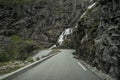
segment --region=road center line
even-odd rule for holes
[[[87,71],[87,69],[79,62],[78,61],[78,65],[79,65],[84,69],[82,70]]]

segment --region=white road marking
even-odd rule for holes
[[[78,64],[79,65],[83,68],[83,70],[87,71],[87,70],[79,61]]]

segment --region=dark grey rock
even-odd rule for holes
[[[120,76],[120,70],[119,66],[120,60],[120,25],[119,26],[120,20],[120,13],[119,15],[120,9],[118,8],[120,5],[118,0],[98,0],[100,1],[99,6],[95,7],[93,11],[92,11],[88,14],[80,21],[79,22],[78,30],[75,32],[74,33],[75,37],[77,37],[77,39],[75,39],[77,46],[76,44],[77,55],[79,55],[81,59],[82,59],[93,66],[97,67],[98,69],[103,71],[105,73],[119,80]],[[85,39],[84,39],[87,34],[88,37]]]

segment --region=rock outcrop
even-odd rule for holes
[[[120,67],[119,69],[120,61],[120,1],[118,0],[99,0],[99,5],[98,5],[88,12],[78,23],[78,30],[75,32],[74,33],[75,36],[74,36],[76,43],[76,50],[77,50],[76,54],[80,56],[79,57],[88,63],[95,67],[97,67],[97,69],[101,70],[105,73],[118,80],[119,80],[120,76]]]
[[[59,36],[66,28],[70,28],[75,27],[77,23],[79,25],[74,29],[73,30],[73,35],[67,36],[67,37],[63,43],[63,45],[57,47],[68,48],[75,48],[76,50],[76,55],[77,55],[82,59],[93,66],[107,74],[119,80],[120,76],[120,71],[119,67],[120,61],[120,1],[118,0],[34,0],[33,2],[27,3],[17,4],[19,3],[1,3],[0,1],[0,61],[4,61],[9,58],[16,59],[22,59],[22,60],[26,59],[26,57],[30,56],[32,51],[37,48],[48,48],[52,46],[53,44],[57,44],[57,41]],[[94,7],[94,8],[86,10],[88,6],[95,2],[99,3]],[[85,11],[88,12],[82,15]]]
[[[71,24],[74,24],[75,21],[73,20],[76,20],[77,16],[79,16],[79,10],[80,9],[76,10],[76,6],[80,6],[75,4],[78,2],[79,1],[75,0],[71,0],[73,1],[67,0],[34,0],[33,2],[27,3],[11,3],[13,2],[8,3],[4,2],[3,4],[0,0],[0,54],[1,54],[7,51],[5,50],[8,49],[8,45],[12,46],[13,45],[17,45],[12,47],[15,49],[19,44],[24,44],[21,46],[19,46],[20,50],[20,53],[25,53],[36,48],[40,48],[40,49],[44,48],[48,48],[57,42],[57,39],[64,29],[70,27]],[[20,49],[23,48],[22,50]],[[21,0],[23,1],[25,0]],[[25,46],[27,47],[24,47]]]
[[[28,53],[30,49],[31,50],[32,50],[36,48],[40,48],[40,49],[44,48],[48,48],[50,47],[57,42],[59,36],[62,32],[64,30],[67,28],[71,27],[77,23],[78,19],[85,8],[89,3],[89,1],[87,0],[86,1],[82,0],[35,0],[31,2],[27,1],[29,2],[23,2],[27,0],[25,0],[19,1],[15,0],[15,2],[10,2],[14,0],[8,1],[0,0],[0,52],[1,54],[5,52],[8,47],[6,46],[10,45],[10,46],[15,45],[19,47],[20,50],[15,50],[21,53]],[[21,46],[18,46],[20,44],[25,44]],[[15,46],[12,47],[15,48],[13,47],[17,48]],[[26,47],[23,46],[27,45],[26,46]],[[21,49],[22,47],[22,51]],[[27,49],[29,50],[26,50]]]

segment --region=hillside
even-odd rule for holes
[[[74,40],[76,44],[76,51],[77,49],[76,55],[77,55],[86,62],[91,65],[95,67],[99,70],[101,70],[105,73],[108,74],[113,77],[118,79],[119,80],[120,76],[120,70],[119,66],[120,60],[120,1],[116,0],[99,0],[97,5],[95,6],[90,10],[88,12],[78,23],[78,27],[77,31],[74,32]]]
[[[120,76],[120,70],[119,66],[120,60],[120,1],[118,0],[0,0],[0,63],[4,63],[9,62],[16,61],[18,60],[23,61],[34,55],[35,55],[36,51],[38,51],[44,49],[60,48],[67,49],[74,49],[77,51],[73,54],[79,59],[81,59],[91,66],[95,67],[100,71],[110,76],[116,80],[119,80]],[[51,48],[49,47],[54,46]]]
[[[0,0],[0,54],[4,57],[3,53],[5,53],[5,55],[7,55],[14,54],[12,55],[16,58],[14,59],[21,59],[23,55],[21,54],[26,54],[26,55],[25,59],[27,56],[32,54],[31,52],[36,49],[42,49],[51,47],[52,45],[56,43],[59,36],[65,28],[72,27],[75,23],[75,22],[80,15],[81,8],[80,10],[79,7],[80,5],[81,7],[81,2],[78,0],[77,1],[75,0],[72,1],[68,0],[45,0],[22,0],[23,1],[15,0]],[[13,55],[18,55],[17,57]],[[2,60],[2,57],[1,58],[0,60]],[[83,5],[82,5],[83,7],[85,6]],[[12,50],[14,51],[9,51]],[[9,57],[11,57],[10,55]],[[76,8],[77,7],[79,8]]]

